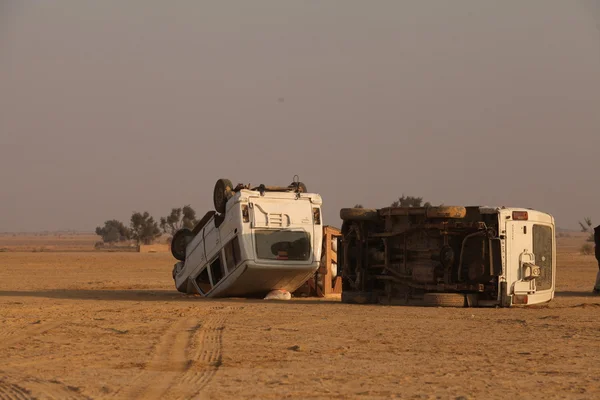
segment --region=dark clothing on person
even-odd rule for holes
[[[595,256],[598,262],[599,268],[600,270],[600,225],[594,228],[595,255]]]
[[[594,228],[595,255],[595,256],[598,262],[599,270],[597,274],[596,281],[593,291],[596,294],[600,295],[600,225]]]

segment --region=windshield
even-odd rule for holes
[[[309,260],[311,248],[310,241],[310,235],[304,231],[276,230],[255,230],[255,237],[257,258],[261,259],[276,260],[282,260],[305,261]]]

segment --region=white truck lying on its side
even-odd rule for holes
[[[338,257],[342,278],[342,301],[352,303],[381,303],[420,304],[438,306],[495,306],[528,305],[544,303],[554,299],[556,267],[555,220],[550,214],[530,209],[497,207],[442,207],[391,207],[380,209],[346,208],[339,213],[343,221]]]

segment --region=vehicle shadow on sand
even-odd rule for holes
[[[340,300],[321,298],[294,298],[290,300],[265,300],[262,298],[204,298],[198,295],[187,295],[171,290],[152,290],[148,289],[142,290],[138,289],[124,290],[120,289],[116,290],[104,289],[95,290],[77,289],[56,289],[54,290],[24,291],[0,291],[0,298],[5,297],[19,297],[42,298],[77,300],[114,301],[131,301],[135,302],[146,301],[208,302],[216,302],[243,303],[247,304],[258,303],[266,304],[269,303],[287,303],[311,305],[317,303],[341,304]]]
[[[0,291],[0,297],[11,297],[16,298],[20,297],[71,300],[118,301],[146,302],[150,301],[175,302],[208,302],[253,304],[288,303],[305,305],[324,304],[342,304],[339,298],[296,297],[289,300],[265,300],[261,298],[205,298],[198,295],[186,295],[173,290],[159,289],[99,289],[95,290],[85,289],[49,289],[34,291]],[[579,297],[600,299],[600,295],[595,294],[591,291],[556,291],[555,298],[575,298]]]

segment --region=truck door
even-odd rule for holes
[[[509,287],[509,294],[513,295],[513,304],[533,304],[547,302],[553,297],[554,287],[554,234],[552,226],[529,221],[510,220],[506,224],[507,245],[506,270]]]

